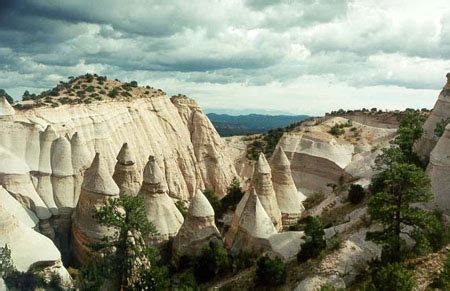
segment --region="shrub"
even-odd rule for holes
[[[450,118],[446,118],[448,119],[442,119],[437,123],[435,128],[434,133],[436,136],[437,137],[441,137],[443,134],[445,130],[445,128],[450,121]]]
[[[234,178],[232,182],[228,187],[226,196],[221,199],[222,208],[221,211],[222,213],[228,210],[228,209],[235,210],[236,207],[239,202],[242,198],[244,196],[245,192],[243,192],[238,179]]]
[[[376,271],[372,278],[373,283],[377,291],[378,290],[393,290],[406,291],[413,290],[416,286],[416,282],[413,275],[403,264],[397,263],[392,263],[394,264],[389,264]]]
[[[183,216],[183,217],[187,217],[186,216],[188,212],[188,207],[186,206],[186,202],[182,200],[178,200],[175,204],[178,209]]]
[[[336,124],[327,132],[335,136],[339,136],[345,133],[345,131],[340,125]]]
[[[131,87],[138,87],[138,83],[136,81],[132,81],[129,83]]]
[[[210,189],[206,189],[204,192],[205,197],[206,197],[213,208],[215,212],[216,221],[218,219],[222,212],[222,205],[216,192]]]
[[[297,260],[300,262],[303,262],[311,258],[315,258],[324,250],[326,246],[326,242],[324,238],[325,233],[320,218],[311,216],[305,218],[305,226],[304,230],[305,234],[305,242],[301,245],[301,249],[297,256]]]
[[[119,91],[115,88],[111,90],[108,94],[109,97],[112,98],[116,98],[119,92],[117,92]]]
[[[90,93],[94,92],[95,90],[95,89],[92,85],[88,85],[90,86],[86,87],[86,91]]]
[[[287,276],[287,272],[285,263],[279,258],[272,259],[267,256],[264,256],[257,260],[256,275],[256,284],[263,286],[278,286],[284,284],[286,281]]]
[[[220,243],[216,242],[210,242],[209,247],[205,248],[200,256],[194,259],[194,274],[198,282],[206,282],[211,280],[220,274],[224,274],[231,269],[231,261],[227,251]]]
[[[353,204],[358,204],[364,200],[365,195],[365,191],[363,187],[361,185],[357,184],[352,184],[350,187],[350,189],[348,195],[348,201]]]

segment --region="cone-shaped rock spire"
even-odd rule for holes
[[[448,215],[450,215],[450,185],[449,181],[450,167],[450,155],[448,154],[450,151],[450,124],[446,126],[446,128],[442,136],[431,153],[429,164],[427,168],[427,173],[430,178],[433,192],[435,195],[432,203],[432,207],[439,210]]]
[[[0,119],[12,119],[15,114],[15,110],[13,108],[9,103],[4,96],[0,96]]]
[[[414,145],[414,151],[425,161],[429,160],[430,154],[437,142],[439,138],[435,133],[436,126],[439,122],[447,120],[450,116],[450,73],[446,74],[447,82],[443,89],[440,93],[438,99],[435,104],[433,109],[425,122],[423,126],[423,133],[421,137]]]
[[[153,156],[150,156],[147,164],[144,170],[143,184],[138,194],[144,198],[147,217],[154,225],[159,233],[157,237],[151,237],[150,240],[155,244],[161,244],[166,242],[177,234],[184,220],[182,215],[175,205],[174,201],[167,195],[168,188],[163,175]]]
[[[82,170],[87,169],[92,161],[92,157],[88,149],[84,139],[81,136],[78,132],[75,132],[71,139],[71,144],[72,156],[71,154],[73,168],[75,172],[78,171]]]
[[[263,153],[261,153],[259,157],[258,161],[255,167],[255,171],[253,175],[252,186],[256,191],[263,206],[275,226],[280,231],[282,227],[282,217],[272,182],[272,178],[271,171],[270,167]]]
[[[92,260],[90,245],[97,243],[103,238],[108,235],[113,235],[112,230],[100,225],[94,217],[97,209],[105,205],[108,199],[119,197],[119,189],[110,175],[105,159],[98,153],[97,153],[92,163],[90,168],[86,170],[79,200],[74,214],[72,231],[73,235],[73,248],[75,259],[82,264],[88,263],[91,258]]]
[[[117,157],[117,161],[114,173],[113,178],[119,187],[120,191],[120,195],[127,195],[136,196],[139,190],[140,186],[140,177],[139,172],[135,163],[135,158],[128,145],[128,143],[124,143]]]
[[[186,218],[173,242],[173,259],[176,264],[180,258],[184,256],[196,256],[200,255],[204,247],[208,245],[210,241],[214,240],[221,243],[220,233],[215,224],[214,215],[214,211],[208,200],[200,190],[198,190],[192,199],[190,207]]]
[[[281,146],[277,148],[273,156],[271,162],[273,186],[276,194],[278,204],[282,214],[282,221],[284,226],[288,225],[295,224],[302,214],[304,209],[301,199],[303,195],[299,193],[293,179],[290,167],[290,162]]]
[[[278,233],[270,218],[261,203],[258,195],[253,190],[253,193],[249,195],[245,206],[242,211],[237,232],[233,241],[231,250],[234,252],[239,252],[243,251],[248,252],[267,250],[271,250],[269,239],[271,235]]]

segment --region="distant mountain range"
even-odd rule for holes
[[[207,115],[221,136],[225,137],[226,136],[240,135],[260,133],[266,132],[275,128],[285,127],[293,123],[302,121],[312,116],[305,115],[297,115],[293,116],[285,115],[265,115],[259,114],[237,115],[237,116],[225,114],[208,113]]]

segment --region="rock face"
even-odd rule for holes
[[[374,174],[372,166],[375,159],[383,147],[386,147],[395,135],[396,129],[389,129],[369,126],[339,117],[321,119],[315,123],[306,125],[294,132],[284,133],[277,146],[282,148],[290,161],[293,178],[298,189],[307,196],[317,192],[330,193],[333,189],[328,185],[333,184],[338,185],[343,182],[356,181],[364,185]],[[329,131],[336,124],[347,124],[344,134],[337,136],[332,135]]]
[[[214,216],[215,214],[213,209],[209,202],[202,192],[199,189],[196,194],[192,199],[188,213],[180,229],[173,242],[172,255],[175,262],[178,262],[181,257],[186,256],[196,256],[200,255],[204,247],[208,246],[209,242],[213,240],[220,241],[221,243],[221,236],[215,224]]]
[[[162,172],[154,156],[150,156],[147,164],[144,170],[142,186],[138,194],[144,198],[148,221],[152,222],[158,232],[158,236],[149,238],[151,242],[156,245],[161,245],[167,242],[171,238],[175,237],[179,230],[184,220],[182,215],[175,205],[174,201],[168,196],[168,188]]]
[[[449,181],[450,167],[450,157],[449,153],[450,149],[450,125],[447,125],[444,132],[431,153],[429,163],[426,171],[431,180],[432,190],[434,194],[434,198],[430,205],[432,209],[437,209],[450,216],[450,185]]]
[[[190,139],[192,143],[196,159],[201,166],[199,168],[204,186],[198,183],[197,188],[205,188],[212,189],[222,197],[233,178],[238,177],[233,165],[233,161],[225,154],[225,146],[215,128],[194,100],[184,96],[175,96],[170,99],[177,108],[182,120],[188,127],[190,134]]]
[[[272,183],[272,178],[271,169],[263,153],[261,153],[259,157],[258,161],[255,167],[254,174],[252,180],[252,186],[255,190],[258,195],[260,201],[262,205],[271,219],[274,225],[277,230],[282,230],[282,217],[280,209],[277,201],[277,197],[275,193],[274,187]]]
[[[119,197],[119,188],[113,180],[105,159],[97,152],[90,168],[86,170],[79,201],[74,214],[72,229],[73,239],[73,253],[76,260],[82,264],[86,264],[92,257],[92,252],[90,248],[91,244],[100,242],[100,240],[106,236],[111,236],[114,232],[99,224],[94,217],[96,210],[105,205],[107,199],[114,199]]]
[[[270,218],[261,203],[255,191],[251,194],[248,194],[242,198],[246,199],[244,207],[236,210],[241,212],[238,221],[232,225],[229,231],[233,232],[232,227],[236,229],[235,234],[231,233],[227,234],[228,238],[227,242],[231,247],[231,251],[235,253],[244,252],[254,252],[259,253],[271,250],[271,244],[268,238],[277,233],[277,231]]]
[[[304,195],[298,191],[293,179],[290,167],[290,162],[286,155],[280,146],[273,155],[271,160],[272,178],[273,185],[276,195],[277,200],[282,216],[282,222],[284,226],[295,224],[301,216],[304,210],[302,199],[304,199]]]
[[[447,77],[447,82],[440,93],[438,99],[435,104],[433,109],[425,122],[423,126],[423,134],[421,138],[415,143],[414,148],[415,152],[419,155],[419,157],[425,161],[429,160],[431,151],[432,151],[439,139],[435,134],[435,130],[437,123],[443,120],[450,118],[450,73],[448,73],[446,77]]]
[[[135,163],[135,158],[130,149],[128,143],[124,143],[117,157],[117,162],[115,168],[113,178],[120,190],[120,195],[127,195],[136,196],[140,188],[141,182],[142,179],[138,170]]]

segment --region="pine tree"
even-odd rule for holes
[[[149,236],[157,234],[155,227],[148,221],[145,210],[143,198],[125,195],[117,199],[112,199],[108,200],[107,204],[99,209],[95,215],[99,223],[115,230],[114,235],[104,237],[101,243],[95,246],[101,255],[99,259],[93,262],[85,268],[82,278],[85,282],[80,282],[81,289],[94,289],[101,286],[107,280],[115,279],[114,285],[120,290],[159,290],[167,287],[167,269],[159,266],[159,255],[157,249],[148,246],[144,239]]]

